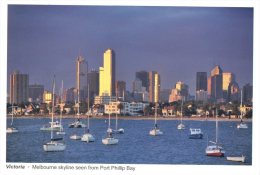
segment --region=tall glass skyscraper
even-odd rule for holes
[[[99,96],[115,96],[115,58],[115,53],[112,49],[108,48],[104,53],[103,67],[100,67],[99,72]]]
[[[157,72],[153,71],[150,71],[149,74],[149,102],[155,102],[155,103],[159,102],[160,98],[160,76]]]
[[[222,99],[223,97],[223,89],[222,91],[223,83],[223,75],[222,77],[223,72],[221,68],[219,67],[221,66],[215,66],[213,70],[211,72],[211,98],[215,100]]]
[[[196,77],[196,91],[202,90],[207,91],[207,72],[197,72]]]
[[[21,103],[26,102],[28,101],[29,85],[29,75],[27,74],[20,74],[20,72],[19,71],[15,71],[14,73],[10,75],[10,103]]]

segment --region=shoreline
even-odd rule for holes
[[[118,116],[118,120],[154,120],[154,116],[120,116],[122,115]],[[185,115],[182,119],[182,120],[191,121],[215,121],[215,117],[205,117],[207,116],[201,117],[185,117]],[[19,116],[14,116],[14,118],[29,119],[36,119],[47,118],[51,118],[51,115],[23,115]],[[227,117],[220,117],[219,116],[218,121],[235,121],[239,122],[240,120],[240,118],[230,118],[230,119]],[[157,120],[179,120],[182,118],[178,117],[167,117],[159,116],[158,115]],[[108,115],[104,116],[91,116],[90,119],[104,119],[102,120],[108,119]],[[63,115],[62,119],[73,119],[75,118],[75,115]],[[79,116],[80,119],[87,119],[87,117],[86,115],[83,115]],[[243,119],[243,121],[250,122],[252,122],[253,119]],[[116,117],[115,116],[111,116],[111,119],[116,119]],[[59,115],[55,115],[54,117],[59,119]],[[7,115],[7,118],[11,118],[11,115]],[[76,118],[78,118],[79,117],[77,115]]]

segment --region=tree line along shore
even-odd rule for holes
[[[154,120],[154,116],[153,115],[147,116],[128,116],[118,115],[118,119],[127,120]],[[214,117],[200,116],[194,116],[190,117],[183,116],[182,120],[193,121],[215,121],[216,118]],[[16,115],[15,118],[51,118],[51,115]],[[171,116],[167,117],[163,116],[157,116],[157,119],[160,120],[180,120],[181,118],[181,116]],[[238,121],[242,120],[238,117],[240,116],[236,116],[231,118],[229,117],[218,117],[218,120],[221,121]],[[96,116],[90,116],[90,118],[99,119],[108,119],[109,116],[108,115],[104,115],[100,116],[94,115]],[[72,115],[63,115],[62,118],[67,119],[73,119],[78,118],[78,116]],[[79,118],[82,119],[87,119],[87,115],[80,115]],[[245,121],[252,122],[252,119],[242,119]],[[111,119],[115,119],[117,117],[115,116],[111,116]],[[56,118],[57,118],[61,117],[58,115],[53,116]],[[10,116],[8,113],[7,118],[11,118],[11,114]]]

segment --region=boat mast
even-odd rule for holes
[[[63,79],[62,81],[61,88],[60,99],[61,97],[60,108],[60,125],[62,124],[62,118],[63,106],[64,108],[63,103],[63,96],[62,98],[63,92]],[[61,131],[61,127],[60,127],[60,131]]]
[[[217,108],[216,109],[216,115],[215,113],[216,117],[216,140],[215,141],[217,146],[218,138],[218,121]]]
[[[87,86],[88,93],[87,91],[88,99],[87,98],[88,102],[86,103],[88,103],[87,108],[87,115],[88,119],[87,126],[87,131],[88,133],[90,128],[89,121],[89,109],[90,107],[89,102],[90,104],[89,95],[89,83]]]
[[[115,128],[117,132],[118,128],[118,115],[117,117],[118,105],[120,104],[117,104],[117,108],[115,109],[117,109],[116,114],[116,128]],[[118,102],[118,89],[116,92],[116,102]]]
[[[13,108],[15,107],[13,106],[14,100],[14,96],[13,94],[11,100],[12,106],[11,104],[12,109],[11,120],[11,128],[13,126],[13,122],[14,112]]]
[[[181,123],[182,125],[183,115],[183,99],[182,97],[181,110]]]
[[[157,123],[157,103],[155,103],[155,127]]]
[[[118,116],[116,111],[116,130],[118,130]]]
[[[13,107],[13,102],[11,108],[12,106],[12,110],[11,121],[11,128],[13,125],[13,119],[14,115],[13,112],[14,114]]]
[[[242,108],[243,104],[242,100],[243,90],[241,88],[241,97],[240,110],[240,117],[242,122],[242,116],[243,118],[242,113]]]
[[[109,124],[109,130],[110,128],[110,114],[111,112],[109,108],[109,121],[108,126]],[[111,94],[110,96],[109,107],[111,103]]]
[[[54,120],[53,122],[54,114],[54,103],[55,99],[54,101],[55,89],[55,76],[54,74],[53,82],[52,97],[52,113],[51,128],[51,139],[53,139],[53,124]]]

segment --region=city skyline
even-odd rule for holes
[[[51,84],[51,77],[55,74],[59,79],[63,79],[65,88],[75,87],[76,82],[75,77],[75,60],[80,53],[88,61],[90,69],[97,69],[102,66],[103,52],[108,48],[112,48],[117,55],[116,64],[116,81],[126,81],[127,90],[131,90],[136,72],[143,70],[148,71],[157,71],[161,76],[161,89],[172,89],[177,81],[182,81],[189,85],[191,94],[195,95],[196,77],[196,72],[210,72],[215,65],[220,65],[224,72],[231,72],[235,74],[240,88],[247,83],[252,84],[253,50],[253,8],[231,8],[223,7],[219,8],[213,7],[208,8],[188,7],[147,7],[79,6],[21,6],[9,5],[8,30],[8,76],[15,70],[30,74],[30,84],[42,84],[48,89]]]

